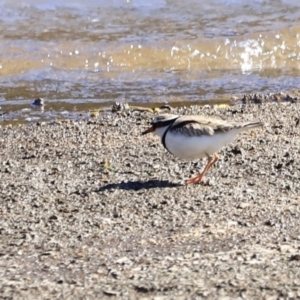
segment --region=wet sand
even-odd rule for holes
[[[241,133],[233,143],[220,150],[221,160],[210,170],[203,185],[186,186],[184,180],[202,170],[206,161],[183,162],[168,154],[156,136],[140,136],[154,114],[147,112],[121,112],[117,114],[106,113],[88,121],[40,123],[9,127],[4,125],[0,130],[0,214],[0,293],[4,299],[106,299],[110,298],[127,299],[294,299],[300,297],[300,234],[300,180],[300,160],[299,103],[272,104],[238,105],[222,109],[203,107],[179,108],[174,111],[184,114],[200,114],[239,121],[265,121],[269,126]]]

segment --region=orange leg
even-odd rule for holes
[[[203,172],[196,176],[187,180],[187,184],[196,184],[202,182],[202,179],[203,181],[205,175],[208,171],[219,159],[219,155],[216,153],[212,156],[206,154],[208,159],[207,163],[203,171]]]

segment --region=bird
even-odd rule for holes
[[[161,142],[167,151],[171,153],[174,156],[184,160],[190,160],[201,159],[207,157],[207,163],[203,171],[196,176],[186,180],[186,184],[197,184],[203,182],[204,177],[209,170],[220,158],[217,152],[226,145],[232,142],[237,135],[244,130],[264,126],[264,122],[249,122],[241,123],[206,117],[198,115],[178,115],[165,113],[157,116],[152,120],[151,127],[142,132],[143,135],[153,132],[161,138]]]
[[[32,103],[33,106],[38,107],[44,106],[44,99],[42,98],[39,98],[35,99]]]

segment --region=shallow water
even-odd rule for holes
[[[272,0],[243,1],[227,0],[198,1],[194,0],[178,1],[154,0],[150,2],[139,0],[128,1],[118,0],[107,1],[103,0],[69,1],[32,0],[24,2],[7,0],[0,2],[0,105],[2,111],[9,111],[5,118],[17,119],[24,115],[24,108],[29,120],[34,116],[50,118],[62,112],[85,111],[117,101],[125,101],[148,104],[160,102],[173,102],[227,100],[233,94],[265,92],[276,92],[298,87],[300,62],[300,2],[289,0],[276,1]],[[46,104],[44,112],[36,113],[29,104],[37,97],[45,97]]]

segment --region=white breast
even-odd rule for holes
[[[182,159],[187,160],[192,160],[206,157],[206,154],[211,155],[219,151],[223,147],[227,144],[232,142],[240,130],[235,129],[224,133],[224,132],[212,135],[194,136],[187,136],[179,133],[175,134],[168,132],[165,139],[165,143],[168,150],[175,156]]]

